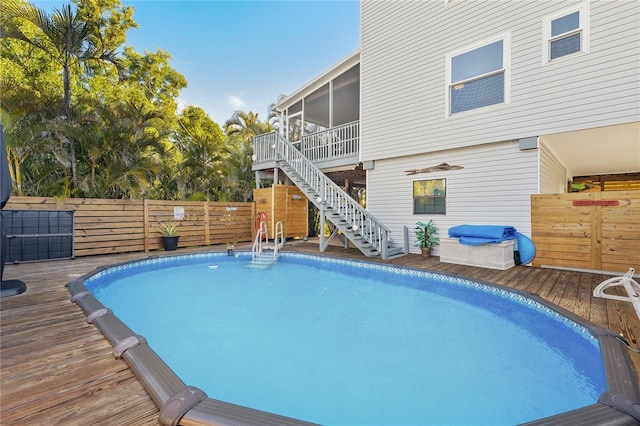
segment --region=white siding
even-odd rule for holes
[[[520,151],[517,140],[476,147],[471,147],[415,156],[376,161],[374,170],[367,171],[367,209],[392,230],[392,239],[402,242],[403,226],[408,226],[412,252],[418,253],[419,249],[413,247],[414,239],[413,230],[416,222],[432,219],[440,229],[440,236],[446,237],[449,227],[462,224],[493,224],[515,226],[521,233],[530,235],[530,195],[538,191],[537,163],[538,150]],[[414,180],[437,179],[447,179],[447,215],[413,214],[412,187]],[[465,167],[458,170],[407,175],[405,170],[420,169],[437,165],[444,162]],[[437,246],[433,252],[438,253]]]
[[[362,1],[361,94],[361,160],[376,160],[532,136],[638,121],[640,117],[640,24],[640,1],[595,1],[590,3],[590,52],[543,65],[543,19],[578,2],[558,1],[454,1],[447,4],[443,1],[396,2]],[[446,55],[483,39],[509,32],[511,39],[511,102],[446,117]]]
[[[566,167],[562,164],[549,148],[542,142],[540,142],[539,152],[540,156],[540,189],[539,193],[544,194],[566,193],[567,191],[568,172]]]

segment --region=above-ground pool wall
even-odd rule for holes
[[[102,273],[105,269],[100,268],[67,284],[72,302],[76,303],[87,316],[87,321],[97,327],[114,347],[113,355],[126,361],[138,377],[153,400],[160,409],[159,424],[166,425],[277,425],[308,425],[309,423],[208,398],[205,393],[184,383],[149,346],[144,336],[137,335],[125,324],[120,321],[110,309],[105,308],[85,286],[93,275]],[[640,414],[637,410],[640,394],[625,342],[616,332],[605,330],[564,309],[554,305],[539,296],[522,291],[514,291],[521,297],[528,298],[579,324],[599,339],[607,380],[607,391],[602,394],[598,402],[582,408],[537,421],[526,423],[531,425],[580,426],[586,424],[630,426],[638,424]],[[160,258],[155,256],[142,261],[126,264],[114,265],[119,272],[137,264],[170,262],[174,259],[188,259],[196,257],[228,257],[225,252]],[[355,262],[327,257],[318,259],[328,263],[353,263],[362,268],[366,262]],[[306,254],[286,253],[287,257],[311,257]],[[242,255],[249,259],[250,254],[246,252]],[[461,279],[448,276],[454,280]]]
[[[444,151],[434,153],[375,161],[375,168],[367,171],[367,208],[391,230],[394,241],[402,241],[403,227],[408,225],[411,253],[419,253],[420,249],[413,246],[415,239],[413,229],[418,221],[426,222],[431,219],[439,229],[439,236],[446,237],[449,227],[464,224],[485,224],[514,226],[521,234],[530,235],[530,195],[538,192],[538,153],[536,149],[520,151],[518,140]],[[446,214],[413,214],[413,181],[445,178],[446,182]],[[409,170],[419,170],[436,166],[443,163],[462,168],[411,174],[407,174]],[[433,253],[438,256],[439,250],[436,246]]]

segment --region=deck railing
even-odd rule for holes
[[[318,132],[303,136],[302,140],[297,142],[292,143],[304,156],[314,163],[349,158],[357,157],[359,153],[359,120]],[[273,146],[277,143],[279,136],[276,131],[271,133],[258,135],[254,137],[254,162],[258,164],[275,160]]]
[[[359,120],[322,131],[303,136],[301,145],[303,154],[314,163],[348,157],[357,156],[359,151]]]

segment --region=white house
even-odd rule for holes
[[[458,1],[383,2],[361,1],[361,49],[276,104],[283,135],[328,176],[340,171],[340,185],[347,186],[366,182],[366,209],[379,221],[395,241],[402,240],[403,227],[432,219],[445,235],[448,228],[465,223],[511,225],[527,236],[531,231],[530,194],[565,193],[576,177],[597,175],[618,176],[640,181],[640,1]],[[259,180],[279,169],[296,185],[302,182],[277,163],[283,152],[273,154],[276,144],[271,139],[256,138],[255,169]],[[322,208],[320,191],[311,192],[310,199]]]

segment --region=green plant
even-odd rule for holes
[[[176,222],[172,222],[170,223],[161,223],[160,226],[160,230],[163,237],[174,237],[178,236],[178,223]]]
[[[432,222],[432,220],[428,220],[430,221],[426,223],[420,221],[416,223],[415,231],[416,241],[414,245],[416,247],[425,248],[429,248],[435,245],[439,245],[439,237],[437,237],[438,229]]]

